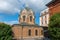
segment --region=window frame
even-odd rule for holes
[[[38,36],[38,30],[35,30],[35,35]]]
[[[23,21],[25,21],[26,16],[23,16]]]
[[[30,22],[32,22],[32,16],[30,16]]]
[[[31,36],[31,29],[28,30],[28,35]]]

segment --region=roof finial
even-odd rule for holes
[[[30,7],[29,6],[26,2],[26,7]]]
[[[28,12],[30,9],[28,3],[25,4],[25,8]]]

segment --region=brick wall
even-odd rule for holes
[[[49,7],[50,15],[53,15],[55,13],[60,12],[60,3],[55,4],[54,2],[55,5],[52,5],[52,4],[49,6],[47,7]]]
[[[21,39],[21,37],[24,38],[36,38],[43,37],[43,33],[42,35],[43,29],[40,27],[34,27],[24,26],[22,30],[22,26],[14,26],[12,29],[14,34],[14,38]],[[28,35],[28,31],[30,28],[31,32],[31,36]],[[38,30],[38,35],[36,36],[35,34],[35,30]]]

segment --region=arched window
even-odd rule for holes
[[[37,37],[38,33],[38,30],[35,30],[35,34]]]
[[[42,26],[43,24],[43,16],[42,18]]]
[[[44,34],[42,29],[41,31],[41,35],[43,35]]]
[[[26,17],[24,16],[23,16],[23,20],[24,22]]]
[[[30,16],[30,22],[32,22],[32,16]]]
[[[47,17],[45,15],[45,22],[47,25]]]
[[[31,36],[31,30],[29,28],[28,35]]]

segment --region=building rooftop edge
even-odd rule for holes
[[[56,1],[54,0],[50,1],[50,2],[45,5],[48,6],[52,3]]]
[[[28,26],[32,27],[30,26],[38,27],[42,27],[40,26],[36,24],[37,25],[33,24],[35,25],[31,24],[33,25],[29,24],[30,25],[26,24],[28,25],[18,24],[13,24],[12,27],[16,26],[14,25],[19,26]]]

